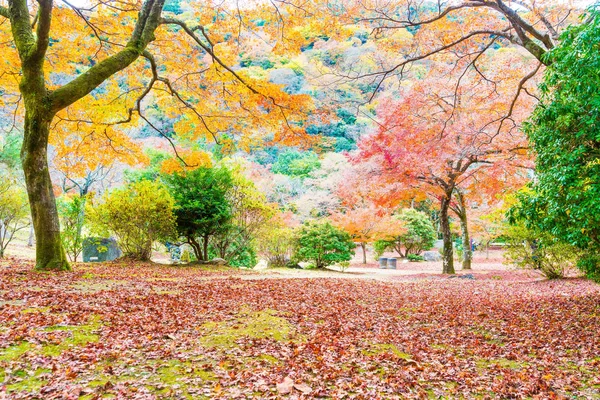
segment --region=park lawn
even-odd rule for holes
[[[600,286],[586,280],[538,281],[427,279],[411,282],[380,282],[357,279],[331,278],[266,279],[256,273],[217,267],[176,267],[127,263],[75,266],[73,273],[33,273],[31,263],[12,261],[0,262],[0,381],[9,398],[176,398],[210,399],[259,398],[356,398],[360,399],[419,398],[600,398]]]

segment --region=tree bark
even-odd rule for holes
[[[460,222],[461,227],[463,247],[462,268],[464,270],[470,270],[472,267],[472,253],[468,225],[467,210],[463,193],[457,187],[454,192],[457,202],[453,206],[452,203],[450,207],[458,217]]]
[[[203,261],[208,261],[208,245],[209,237],[208,235],[204,235],[203,240]]]
[[[448,213],[451,199],[449,195],[442,197],[440,211],[440,225],[443,238],[443,274],[455,274],[453,255],[453,247]]]
[[[366,248],[366,244],[365,242],[361,242],[360,245],[362,249],[363,253],[363,264],[367,264]]]
[[[21,152],[21,158],[27,189],[36,240],[36,270],[71,270],[61,241],[58,213],[47,161],[47,147],[51,117],[39,116],[27,109],[25,119],[25,125],[24,140]]]
[[[468,223],[466,213],[460,215],[460,219],[461,229],[463,237],[463,251],[462,270],[472,270],[472,253],[469,233],[468,230]]]
[[[199,244],[193,236],[188,236],[187,238],[188,242],[192,247],[195,254],[197,260],[202,261],[204,260],[204,257],[202,253],[202,249]]]

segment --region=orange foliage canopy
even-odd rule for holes
[[[254,66],[241,67],[240,61],[245,54],[264,53],[276,49],[282,55],[280,18],[272,6],[257,2],[241,11],[225,2],[210,2],[182,4],[182,13],[176,15],[163,10],[161,23],[144,54],[131,65],[109,78],[89,95],[57,113],[51,127],[50,144],[54,147],[55,168],[69,170],[73,177],[83,176],[88,171],[116,160],[131,165],[145,161],[140,146],[132,137],[143,129],[153,134],[171,138],[217,141],[226,149],[240,148],[261,145],[266,141],[296,144],[307,140],[302,124],[313,107],[310,95],[288,95],[281,85],[271,83],[262,69]],[[49,47],[46,56],[46,83],[52,91],[123,48],[131,36],[142,2],[138,0],[113,1],[109,0],[78,7],[60,3],[53,5]],[[19,88],[21,66],[8,20],[0,14],[0,94],[0,106],[15,114],[17,126],[22,118],[23,108]],[[33,1],[29,11],[33,17],[38,9]],[[283,56],[276,56],[272,59],[277,63]]]

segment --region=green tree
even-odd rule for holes
[[[111,191],[104,195],[101,203],[94,207],[89,214],[89,217],[95,232],[104,235],[108,233],[114,235],[125,257],[143,261],[151,259],[152,245],[156,240],[165,240],[173,236],[174,232],[175,216],[173,212],[174,201],[167,189],[160,182],[144,181],[139,181]]]
[[[85,207],[87,196],[70,196],[64,195],[57,199],[57,204],[61,227],[61,238],[65,251],[71,262],[75,262],[82,250],[83,241],[82,232],[84,224],[85,212]]]
[[[337,263],[350,261],[354,254],[356,246],[352,240],[350,235],[328,223],[307,223],[302,227],[298,233],[295,253],[294,258],[298,261],[305,261],[312,262],[318,268],[322,268]]]
[[[580,264],[590,276],[600,278],[600,258],[596,255],[600,249],[600,170],[600,61],[600,11],[591,8],[583,24],[568,29],[561,37],[561,43],[547,55],[550,65],[546,72],[541,86],[542,98],[525,128],[537,155],[536,166],[536,179],[532,186],[534,195],[522,197],[521,215],[528,221],[528,227],[536,231],[547,232],[560,240],[584,251]]]
[[[401,257],[407,257],[411,254],[417,255],[423,251],[432,248],[437,238],[436,231],[430,218],[423,212],[408,208],[401,211],[397,218],[403,222],[403,227],[406,229],[406,233],[396,237],[393,243],[393,247]]]
[[[223,167],[202,167],[191,171],[173,173],[164,177],[170,192],[175,201],[176,228],[178,235],[182,237],[191,245],[198,260],[208,261],[209,255],[209,241],[212,236],[226,229],[232,217],[232,211],[227,196],[231,189],[233,184],[232,176],[229,170]]]
[[[242,166],[233,164],[230,169],[232,181],[226,196],[227,201],[230,205],[231,219],[210,239],[210,247],[214,254],[228,261],[231,266],[253,267],[256,263],[256,239],[259,232],[275,213],[273,207],[267,203],[266,196],[257,189],[254,183],[243,174]]]
[[[0,258],[4,257],[6,248],[13,239],[15,234],[19,231],[29,226],[28,215],[28,207],[27,196],[25,192],[13,179],[6,177],[0,177]]]

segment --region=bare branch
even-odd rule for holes
[[[490,30],[476,30],[448,44],[432,50],[426,53],[406,59],[389,70],[368,73],[356,76],[349,76],[347,78],[358,79],[375,76],[383,76],[382,80],[386,78],[397,70],[408,64],[425,59],[431,56],[449,49],[473,37],[481,35],[493,35],[503,37],[512,41],[516,39],[505,32]]]

